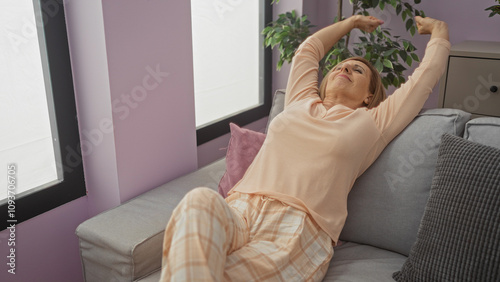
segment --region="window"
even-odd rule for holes
[[[1,230],[31,218],[86,194],[83,177],[72,75],[70,63],[63,4],[53,0],[18,0],[2,2],[0,12],[0,47],[4,56],[0,69],[2,78],[0,100],[0,128],[2,132],[0,139],[0,162],[4,176],[0,178],[0,196]]]
[[[270,50],[264,48],[261,32],[267,22],[271,21],[271,5],[269,1],[218,0],[214,1],[196,0],[191,1],[195,102],[198,145],[229,132],[229,122],[234,122],[240,125],[244,125],[268,115],[271,102],[271,55]]]

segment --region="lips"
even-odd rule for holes
[[[337,75],[340,77],[342,77],[349,80],[350,82],[351,80],[348,76],[343,74],[342,74]]]

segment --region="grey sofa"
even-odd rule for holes
[[[416,119],[399,135],[392,141],[377,160],[356,182],[348,198],[348,218],[340,238],[341,244],[335,247],[334,255],[324,281],[391,281],[393,273],[401,269],[416,239],[420,223],[429,195],[442,135],[447,133],[473,141],[500,148],[500,118],[479,118],[470,120],[470,114],[459,110],[447,109],[423,110]],[[222,159],[187,175],[174,180],[84,222],[77,228],[76,233],[79,238],[82,264],[86,281],[158,281],[160,276],[162,245],[164,229],[174,208],[186,193],[195,187],[204,186],[216,190],[220,179],[225,171],[225,163]],[[269,121],[283,109],[283,90],[275,94]]]

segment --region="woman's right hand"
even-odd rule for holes
[[[385,22],[375,17],[371,16],[355,15],[357,16],[353,16],[354,23],[354,27],[369,33],[373,32],[377,27],[384,23]]]

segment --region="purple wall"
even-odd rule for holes
[[[88,0],[84,1],[65,0],[70,45],[78,107],[79,122],[83,140],[89,142],[83,153],[83,158],[88,195],[18,225],[16,231],[16,275],[7,274],[8,231],[0,231],[0,254],[3,258],[3,265],[0,269],[0,281],[83,281],[78,248],[78,241],[74,233],[77,226],[87,218],[117,205],[130,198],[197,167],[192,74],[189,1]],[[494,3],[490,0],[472,1],[423,1],[420,7],[430,16],[441,18],[449,23],[452,44],[466,39],[500,41],[500,17],[488,18],[483,9]],[[331,21],[335,6],[324,0],[283,0],[275,8],[275,15],[293,9],[310,13],[313,24],[326,25]],[[274,74],[273,89],[285,88],[288,75],[287,65],[279,72]],[[387,24],[397,33],[405,33],[397,16],[384,13]],[[160,72],[169,73],[155,81],[148,78],[148,66],[155,70],[158,64]],[[415,36],[414,41],[422,52],[428,37]],[[214,143],[212,149],[200,148],[204,163],[208,161],[204,153],[222,145]],[[109,121],[114,122],[114,132],[106,129],[100,125]],[[252,125],[258,130],[266,123],[261,120]],[[432,105],[437,98],[436,92],[430,100]],[[147,90],[145,95],[142,88]]]
[[[77,103],[78,114],[82,143],[88,146],[82,146],[83,161],[86,185],[88,192],[89,214],[94,215],[109,208],[120,204],[120,194],[115,145],[115,134],[109,130],[102,130],[102,122],[112,122],[113,116],[110,95],[110,87],[103,17],[102,4],[100,0],[84,1],[66,1],[66,16]]]
[[[81,264],[79,256],[78,240],[75,234],[76,227],[82,222],[88,218],[88,204],[86,196],[78,199],[17,225],[15,231],[15,253],[16,259],[15,264],[15,275],[8,273],[7,256],[11,255],[7,245],[8,231],[0,231],[0,252],[1,258],[0,281],[24,282],[31,281],[49,282],[54,281],[83,281]]]
[[[187,172],[197,169],[194,106],[193,65],[192,60],[190,6],[188,1],[148,1],[123,0],[119,1],[103,1],[103,11],[112,105],[115,134],[116,156],[121,202],[143,193]]]

